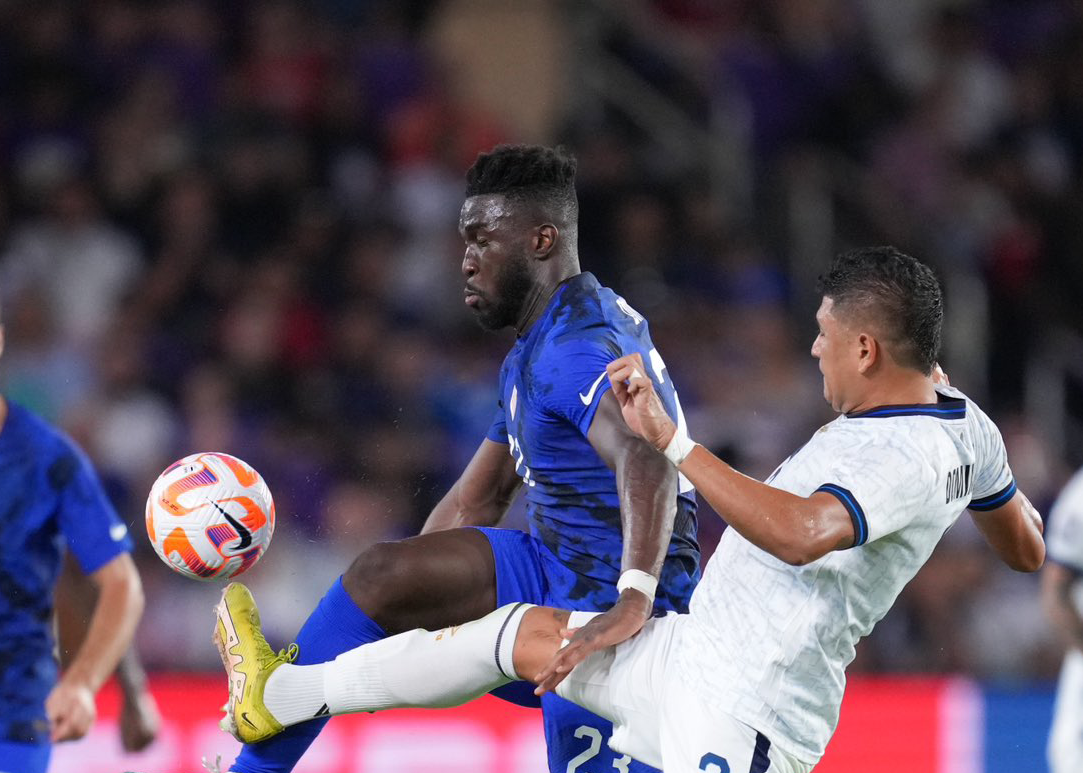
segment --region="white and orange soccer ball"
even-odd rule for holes
[[[271,493],[259,473],[242,460],[224,453],[206,452],[190,455],[172,464],[162,472],[151,488],[146,507],[146,526],[151,543],[157,553],[170,568],[187,577],[199,580],[225,579],[241,574],[253,566],[270,543],[275,525],[275,511]]]

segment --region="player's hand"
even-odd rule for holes
[[[676,432],[676,426],[667,414],[650,378],[639,353],[632,353],[613,361],[607,367],[607,373],[615,396],[620,404],[623,417],[630,428],[659,450],[664,449]]]
[[[552,690],[570,673],[573,668],[592,654],[625,641],[639,632],[652,612],[653,602],[644,594],[634,589],[626,589],[612,608],[606,612],[593,618],[583,627],[576,629],[563,629],[560,633],[563,638],[571,640],[566,646],[559,650],[546,667],[535,677],[536,687],[535,694],[539,695]]]
[[[146,688],[130,694],[125,692],[120,718],[120,731],[123,748],[129,752],[138,752],[150,745],[155,739],[160,728],[160,714],[156,703],[151,693]]]
[[[46,698],[45,707],[50,726],[52,743],[82,738],[90,728],[96,717],[96,709],[93,692],[86,684],[74,679],[62,678]]]

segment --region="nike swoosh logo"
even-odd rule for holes
[[[241,719],[245,722],[250,726],[255,729],[256,725],[250,720],[246,712],[241,712]]]
[[[234,518],[217,503],[212,501],[212,503],[219,511],[227,521],[237,532],[241,540],[236,549],[240,551],[249,547],[252,542],[252,536],[250,531],[240,522]]]
[[[579,393],[579,397],[585,406],[589,406],[591,403],[598,388],[607,374],[604,370],[601,375],[597,378],[585,395],[583,393]]]

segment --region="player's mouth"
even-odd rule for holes
[[[464,299],[466,305],[472,308],[476,308],[481,300],[481,295],[477,292],[467,287],[464,291]]]

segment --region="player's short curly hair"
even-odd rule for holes
[[[578,217],[578,203],[575,190],[576,158],[560,146],[555,148],[533,145],[500,145],[488,153],[481,153],[467,172],[466,197],[499,193],[515,201],[527,201],[542,205],[550,216],[574,224]]]
[[[819,277],[819,289],[823,296],[831,298],[838,314],[878,327],[896,361],[901,365],[916,368],[928,376],[937,359],[940,347],[943,316],[943,300],[939,281],[930,267],[890,246],[852,250],[836,257],[828,273]]]

